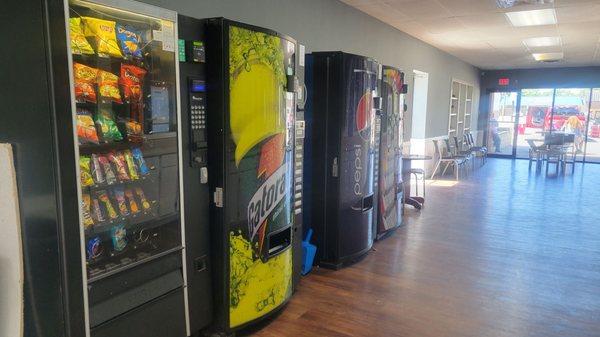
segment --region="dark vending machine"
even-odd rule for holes
[[[304,221],[305,227],[313,227],[317,250],[316,263],[322,266],[336,269],[354,261],[368,252],[373,242],[374,193],[375,122],[380,102],[378,98],[379,64],[371,58],[340,52],[317,52],[307,56],[306,82],[308,89],[308,98],[305,117],[307,130],[305,184],[311,187],[310,194],[305,195],[306,204]]]
[[[23,188],[23,214],[26,292],[25,335],[182,337],[187,335],[186,294],[185,217],[182,211],[182,149],[177,44],[177,16],[175,12],[133,1],[96,0],[92,1],[71,0],[67,1],[49,1],[14,15],[29,15],[19,22],[37,22],[31,26],[43,31],[44,37],[27,43],[13,45],[25,57],[14,57],[10,64],[17,69],[35,68],[34,74],[24,72],[22,77],[10,77],[14,88],[30,87],[19,96],[15,94],[10,100],[30,115],[26,119],[19,112],[3,115],[2,135],[14,135],[5,140],[16,145],[21,187],[29,185],[29,179],[46,182],[37,193],[29,194],[30,188]],[[29,130],[28,124],[37,130],[26,139],[17,137],[4,125],[20,130]],[[33,61],[30,54],[41,54],[44,58]],[[45,150],[32,151],[33,142]],[[37,162],[41,157],[44,168],[37,170]],[[37,85],[33,88],[28,82],[33,79]]]
[[[384,66],[381,86],[382,108],[379,138],[379,176],[377,208],[376,238],[380,239],[402,224],[402,199],[403,195],[402,182],[402,155],[404,96],[407,88],[404,82],[404,73],[392,67]]]
[[[213,330],[227,333],[249,325],[274,313],[286,303],[292,294],[293,252],[292,246],[295,211],[295,123],[296,43],[293,39],[266,29],[218,18],[205,20],[206,59],[207,65],[207,105],[206,116],[208,136],[208,177],[211,195],[211,246],[215,315]]]
[[[191,333],[199,331],[209,325],[212,319],[213,312],[212,301],[210,245],[210,225],[209,212],[210,200],[208,178],[209,174],[208,165],[208,140],[206,67],[204,25],[203,21],[178,14],[178,44],[179,70],[181,94],[181,105],[183,180],[185,226],[187,287],[190,328]]]

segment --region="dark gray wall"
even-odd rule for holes
[[[306,46],[307,52],[315,51],[340,50],[373,57],[383,63],[400,68],[409,74],[408,83],[412,85],[412,70],[416,69],[429,73],[429,85],[427,137],[439,136],[447,134],[447,129],[451,78],[457,78],[474,84],[478,90],[479,78],[479,70],[468,64],[371,17],[337,0],[142,0],[142,1],[173,10],[185,15],[201,18],[222,16],[231,19],[272,29],[291,36]],[[409,110],[411,92],[409,92]]]
[[[522,89],[535,88],[600,88],[600,67],[570,67],[568,68],[552,68],[530,69],[522,69],[482,71],[481,84],[481,94],[479,114],[479,129],[485,129],[489,107],[488,95],[489,91],[517,91]],[[510,82],[510,86],[499,86],[497,81],[501,78],[509,78]]]

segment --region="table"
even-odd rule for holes
[[[423,160],[430,160],[434,158],[432,156],[411,154],[403,155],[402,160],[403,160],[402,173],[402,177],[405,188],[408,192],[404,199],[405,199],[405,203],[410,205],[420,210],[422,208],[425,201],[424,197],[414,196],[410,195],[411,191],[410,184],[410,177],[411,165],[412,161]],[[425,179],[425,174],[422,178]]]

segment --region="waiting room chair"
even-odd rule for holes
[[[483,146],[477,146],[474,140],[474,139],[473,135],[469,132],[464,134],[465,141],[470,150],[470,151],[474,152],[476,158],[478,155],[482,160],[482,165],[486,163],[488,151],[487,147]]]
[[[462,157],[456,157],[442,150],[442,146],[440,145],[438,140],[433,140],[434,145],[436,153],[438,158],[435,167],[431,176],[431,179],[433,179],[443,163],[445,166],[441,175],[445,174],[448,167],[452,166],[455,172],[456,180],[460,179],[459,178],[459,173],[460,167],[467,161]]]
[[[531,170],[532,163],[535,161],[536,163],[536,170],[540,170],[541,168],[541,163],[542,165],[545,158],[546,147],[543,145],[536,145],[534,140],[528,138],[527,142],[530,146],[529,151],[529,170]]]

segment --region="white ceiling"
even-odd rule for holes
[[[520,5],[507,9],[497,8],[495,0],[340,0],[392,26],[482,69],[501,69],[600,65],[600,0],[556,0],[550,5]],[[544,8],[555,8],[558,23],[554,25],[523,27],[513,27],[503,13],[511,11],[519,11]],[[527,38],[561,36],[562,46],[534,48],[530,51],[522,42]],[[564,60],[556,63],[546,64],[538,62],[533,59],[532,53],[564,51]]]

